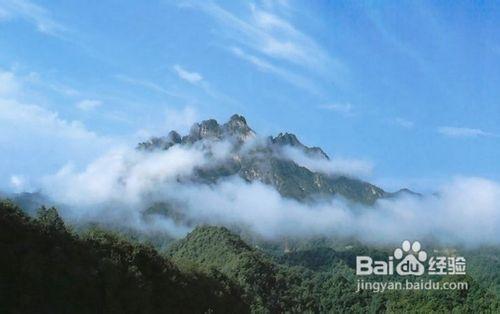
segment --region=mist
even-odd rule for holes
[[[199,183],[189,179],[197,168],[217,165],[232,157],[230,143],[201,141],[189,147],[176,145],[164,151],[145,152],[129,149],[112,150],[82,169],[67,165],[55,174],[42,179],[42,191],[57,202],[65,205],[61,213],[64,218],[75,223],[98,221],[135,229],[142,232],[161,231],[175,237],[182,237],[196,225],[204,223],[231,226],[237,225],[247,228],[260,236],[270,240],[285,237],[336,236],[354,236],[365,242],[399,243],[404,239],[421,239],[430,237],[444,243],[472,245],[485,244],[500,244],[500,184],[483,178],[457,177],[438,188],[436,194],[419,197],[403,194],[399,198],[381,199],[372,206],[364,206],[347,201],[339,197],[307,203],[283,197],[272,187],[259,182],[247,182],[235,175],[211,184]],[[182,222],[162,215],[155,215],[145,220],[143,213],[147,208],[158,202],[172,203],[184,218]],[[331,175],[336,171],[329,167],[326,172]]]
[[[373,164],[366,160],[339,157],[335,156],[328,160],[323,158],[316,158],[309,156],[299,149],[288,146],[283,149],[282,153],[284,157],[292,160],[298,164],[309,169],[311,171],[324,173],[330,175],[345,175],[355,177],[367,177],[373,172]]]

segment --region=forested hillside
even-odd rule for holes
[[[279,258],[263,254],[260,250],[250,247],[224,227],[203,226],[197,228],[184,239],[171,246],[168,253],[177,263],[195,263],[198,267],[218,270],[239,284],[245,292],[245,296],[252,304],[252,309],[256,312],[305,312],[321,313],[344,312],[411,312],[415,311],[425,313],[430,311],[443,312],[455,311],[462,312],[473,312],[496,311],[500,309],[497,298],[494,294],[481,287],[472,277],[464,276],[457,279],[451,277],[444,277],[434,280],[451,281],[449,280],[466,281],[470,284],[467,291],[397,291],[378,293],[364,291],[357,292],[354,268],[356,255],[362,255],[368,252],[374,256],[383,256],[384,252],[364,247],[354,248],[346,252],[341,252],[325,247],[319,247],[309,250],[286,253]]]
[[[8,202],[1,201],[0,209],[0,313],[193,313],[215,312],[220,313],[247,313],[249,308],[241,296],[240,289],[224,276],[214,271],[209,275],[192,270],[183,271],[151,247],[129,243],[107,232],[99,230],[92,230],[81,236],[76,236],[68,231],[54,208],[40,210],[38,219],[34,220],[24,215],[19,208]]]
[[[366,291],[356,292],[356,277],[353,270],[355,255],[368,253],[383,256],[384,252],[362,246],[355,246],[346,251],[340,251],[315,243],[310,248],[277,255],[270,255],[259,249],[244,242],[240,237],[224,227],[199,226],[184,238],[175,242],[163,253],[148,245],[132,243],[116,233],[96,228],[89,228],[76,234],[60,218],[55,208],[40,208],[36,219],[28,218],[19,207],[3,200],[0,205],[0,313],[246,313],[276,313],[291,312],[295,313],[368,312],[450,312],[496,312],[500,309],[498,300],[493,291],[495,277],[489,274],[483,263],[476,264],[472,274],[487,285],[480,285],[473,277],[463,276],[459,278],[443,277],[441,281],[460,280],[469,282],[469,290],[441,291],[398,291],[375,293]]]

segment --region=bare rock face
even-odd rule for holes
[[[321,148],[317,147],[308,147],[302,144],[294,134],[288,133],[280,133],[275,138],[271,137],[270,140],[273,144],[280,146],[289,146],[300,149],[310,157],[329,160],[328,156]]]
[[[235,114],[231,117],[229,121],[222,126],[222,128],[225,134],[230,137],[233,137],[239,140],[246,140],[255,136],[255,132],[248,126],[246,120],[243,116]]]
[[[141,150],[144,150],[149,151],[157,149],[166,150],[172,146],[176,144],[180,144],[181,142],[181,136],[175,131],[170,131],[168,135],[163,137],[152,137],[149,141],[143,142],[138,144],[137,148]]]
[[[222,130],[218,122],[214,119],[208,119],[210,120],[205,120],[200,123],[196,123],[191,127],[189,135],[183,137],[182,142],[185,143],[193,143],[197,141],[203,139],[207,139],[216,140],[222,138]]]

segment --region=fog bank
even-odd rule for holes
[[[111,151],[88,165],[85,169],[76,169],[68,165],[55,174],[43,179],[43,191],[56,201],[67,205],[63,213],[65,218],[81,222],[93,220],[111,222],[144,231],[150,230],[162,230],[174,236],[182,236],[197,223],[206,223],[228,225],[241,225],[266,238],[271,239],[287,236],[356,236],[365,241],[386,242],[399,242],[403,239],[421,239],[431,236],[439,241],[467,244],[498,244],[500,240],[500,184],[483,178],[457,177],[440,187],[437,194],[420,197],[405,195],[391,199],[381,199],[372,207],[356,206],[337,197],[308,204],[282,197],[273,187],[257,182],[248,183],[238,177],[229,177],[214,184],[195,183],[190,178],[196,168],[216,165],[231,157],[230,145],[226,143],[200,142],[190,148],[177,145],[165,151],[145,152],[124,149]],[[145,221],[142,212],[156,202],[172,203],[190,225],[158,215]],[[327,173],[335,172],[330,168]]]

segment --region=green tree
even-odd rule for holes
[[[54,207],[47,208],[43,206],[38,209],[37,214],[37,221],[44,227],[53,229],[57,231],[62,232],[66,231],[66,228],[64,222],[60,216],[56,208]]]

